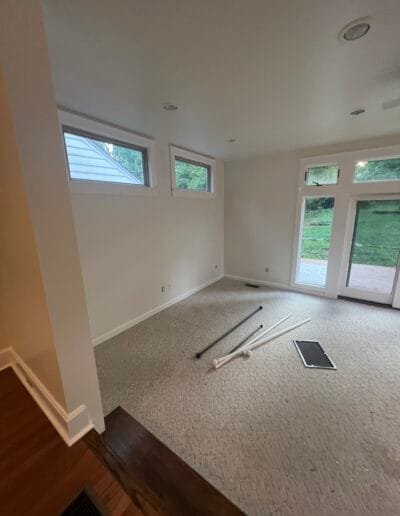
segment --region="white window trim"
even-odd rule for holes
[[[338,185],[340,181],[341,172],[340,165],[336,162],[329,162],[325,161],[321,163],[314,163],[311,165],[306,165],[306,166],[303,173],[303,180],[304,186],[309,187],[313,187],[317,186],[317,188],[326,187],[334,187]],[[334,166],[338,165],[338,179],[336,183],[321,184],[320,186],[314,185],[307,185],[306,182],[306,173],[307,175],[309,169],[315,167]]]
[[[344,269],[347,265],[346,260],[349,217],[351,206],[351,200],[356,196],[360,196],[392,194],[400,194],[400,181],[379,181],[359,183],[354,183],[355,164],[362,160],[371,161],[381,159],[388,159],[400,156],[400,145],[318,156],[303,158],[299,160],[297,201],[291,265],[290,284],[292,288],[335,298],[340,292]],[[325,288],[297,283],[296,278],[300,246],[301,244],[303,203],[305,197],[335,197],[335,202],[331,238],[331,244],[328,259],[328,264]],[[317,186],[305,184],[304,173],[309,167],[333,164],[338,164],[340,169],[339,182],[335,184]]]
[[[173,196],[180,197],[203,198],[215,198],[216,194],[216,160],[210,157],[172,145],[170,145],[170,158],[171,180],[171,191]],[[181,158],[200,163],[210,167],[210,191],[183,190],[176,187],[175,164],[175,159],[178,159]]]
[[[100,137],[102,136],[144,148],[147,152],[149,181],[149,186],[87,180],[71,179],[69,174],[68,159],[65,153],[66,167],[66,172],[71,193],[78,194],[135,195],[156,195],[157,189],[155,170],[155,141],[152,139],[121,128],[98,121],[86,116],[59,109],[58,114],[62,139],[64,144],[63,125],[79,130],[88,132]]]
[[[333,236],[333,230],[335,222],[336,210],[336,196],[332,193],[327,193],[323,190],[319,195],[303,193],[298,200],[296,212],[296,218],[295,233],[293,245],[293,249],[290,285],[294,288],[301,288],[302,290],[309,291],[313,293],[318,293],[323,295],[326,291],[328,279],[328,270],[327,273],[325,286],[306,284],[297,281],[297,275],[300,264],[301,245],[303,232],[304,220],[305,202],[306,198],[332,197],[334,200],[333,216],[331,234],[331,243]],[[328,254],[328,269],[333,246],[331,244]],[[327,184],[320,187],[316,187],[320,190]],[[328,185],[332,187],[337,185]]]
[[[346,285],[349,270],[352,247],[353,235],[353,225],[355,218],[358,201],[379,200],[400,200],[400,193],[396,194],[379,194],[352,196],[350,199],[350,204],[349,209],[350,211],[345,230],[346,237],[343,252],[343,266],[341,270],[339,278],[338,276],[339,288],[338,294],[350,297],[355,297],[364,298],[363,293]],[[365,298],[380,303],[387,303],[387,298],[394,298],[394,291],[390,294],[376,293],[370,290],[365,290]],[[397,279],[395,282],[393,290],[396,290]],[[375,297],[375,299],[370,298]]]
[[[360,185],[382,183],[400,183],[400,180],[383,179],[383,180],[376,179],[376,180],[365,181],[355,182],[355,167],[358,161],[362,161],[361,160],[355,160],[354,165],[354,170],[352,180],[353,184],[358,186]],[[378,155],[375,152],[371,154],[371,158],[366,155],[366,159],[362,160],[366,161],[370,162],[387,160],[394,159],[400,159],[400,153],[391,153],[387,155],[382,156]]]

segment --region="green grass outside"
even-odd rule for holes
[[[359,205],[357,228],[353,248],[353,263],[359,263],[371,265],[396,266],[400,247],[400,201],[362,201]],[[328,256],[333,214],[333,208],[305,210],[301,257],[325,260]]]

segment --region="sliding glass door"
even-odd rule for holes
[[[392,303],[394,291],[399,269],[400,245],[400,199],[384,198],[354,199],[350,216],[353,222],[351,236],[348,240],[347,267],[341,294],[354,298],[389,304]]]

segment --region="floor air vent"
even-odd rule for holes
[[[101,513],[94,504],[88,495],[84,490],[73,501],[61,514],[61,516],[101,516]]]
[[[304,341],[294,340],[294,344],[303,362],[304,366],[309,368],[330,369],[336,369],[335,365],[327,355],[318,341]]]

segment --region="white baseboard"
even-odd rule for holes
[[[279,289],[319,296],[320,297],[327,297],[324,291],[320,289],[306,288],[297,287],[286,284],[272,282],[234,275],[226,274],[225,273],[224,277],[230,279],[244,282],[251,283],[266,287]]]
[[[141,322],[179,302],[187,298],[209,286],[223,278],[223,274],[218,276],[188,291],[157,307],[106,332],[92,340],[94,347],[121,333]]]
[[[0,350],[0,371],[12,365],[13,359],[11,351],[11,348],[5,348],[7,349]]]
[[[68,414],[62,406],[61,406],[39,379],[13,348],[10,347],[0,352],[0,370],[8,367],[12,367],[17,376],[47,417],[68,446],[70,446],[80,439],[85,434],[93,428],[93,426],[86,406],[82,405]]]

